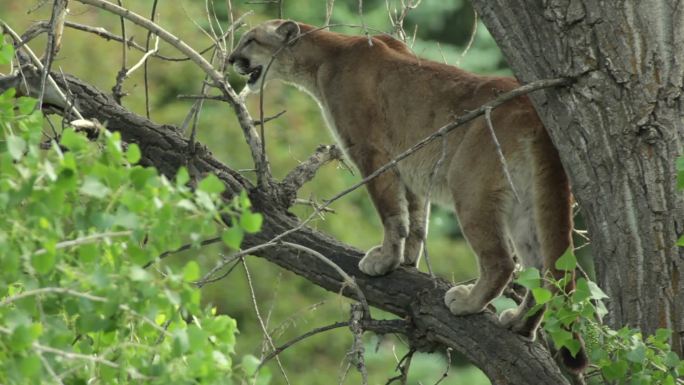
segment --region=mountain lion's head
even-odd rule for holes
[[[292,21],[282,20],[271,20],[261,24],[244,34],[234,50],[227,59],[228,63],[232,65],[239,74],[249,76],[247,86],[251,91],[256,92],[261,88],[261,81],[278,78],[283,78],[283,72],[287,70],[289,62],[286,55],[281,55],[289,43],[299,36],[300,28],[298,24]],[[266,79],[263,78],[266,72]]]

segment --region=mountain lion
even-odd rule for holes
[[[446,158],[430,183],[430,174],[442,153],[442,143],[436,141],[397,164],[395,168],[370,181],[367,188],[384,226],[384,239],[381,245],[371,248],[358,265],[363,273],[374,276],[386,274],[401,265],[417,266],[426,232],[425,197],[430,186],[433,202],[454,208],[466,239],[479,259],[480,277],[474,285],[457,285],[447,292],[444,300],[451,312],[460,316],[481,312],[507,287],[515,268],[514,255],[521,258],[524,265],[551,270],[557,278],[563,274],[554,269],[554,262],[571,246],[572,215],[569,183],[556,150],[528,98],[521,96],[493,110],[491,119],[517,193],[517,199],[507,180],[492,137],[484,119],[479,118],[455,130],[447,136]],[[319,103],[328,125],[346,153],[365,176],[389,162],[397,155],[457,117],[518,86],[513,78],[478,76],[451,66],[417,58],[403,43],[387,36],[365,37],[346,36],[292,21],[272,20],[255,27],[243,36],[228,60],[241,75],[249,76],[246,87],[257,92],[265,80],[278,79],[294,84],[309,94]],[[502,322],[514,330],[532,337],[541,319],[541,313],[526,319],[523,314],[534,303],[529,294],[518,309],[502,314]],[[572,359],[565,351],[570,368],[584,366],[583,353]]]

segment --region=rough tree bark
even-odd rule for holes
[[[594,1],[590,0],[472,0],[473,5],[503,51],[508,63],[522,82],[555,77],[577,77],[577,82],[570,88],[545,90],[531,96],[559,151],[586,221],[592,241],[599,285],[610,295],[608,322],[614,326],[630,325],[650,334],[662,327],[673,329],[673,350],[684,354],[684,249],[674,246],[684,231],[684,197],[676,188],[675,160],[684,147],[684,99],[682,95],[684,76],[684,2],[677,0]]]
[[[443,297],[450,284],[413,269],[402,268],[384,277],[368,277],[358,270],[357,265],[363,253],[313,229],[305,228],[286,237],[286,241],[302,245],[321,253],[355,279],[369,304],[397,315],[405,319],[386,331],[405,333],[414,348],[424,351],[454,349],[462,353],[473,363],[482,369],[495,385],[517,385],[540,384],[569,385],[552,356],[540,342],[532,342],[502,327],[491,312],[463,317],[454,316],[443,304]],[[179,166],[185,165],[197,177],[213,172],[227,185],[226,200],[243,190],[248,190],[255,209],[264,214],[264,224],[260,233],[246,237],[244,246],[248,247],[265,243],[277,235],[298,225],[298,219],[288,212],[281,201],[257,188],[239,173],[222,164],[203,146],[195,146],[195,154],[189,154],[189,142],[174,126],[158,125],[121,107],[111,97],[80,80],[69,75],[55,74],[55,79],[61,89],[69,90],[77,108],[85,118],[106,122],[108,130],[120,132],[124,141],[138,143],[142,153],[142,163],[156,167],[163,175],[173,178]],[[295,273],[328,290],[354,298],[355,292],[345,285],[338,273],[326,263],[307,253],[285,247],[274,247],[261,250],[259,256]],[[36,69],[25,66],[19,75],[0,77],[0,91],[16,86],[21,94],[37,95],[40,84],[40,74]],[[47,90],[45,102],[56,106],[56,112],[63,114],[64,106],[60,99]]]

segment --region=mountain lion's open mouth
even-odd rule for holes
[[[249,75],[248,84],[252,85],[256,83],[259,79],[262,73],[262,66],[256,66],[253,71],[249,73]]]

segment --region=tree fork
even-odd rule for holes
[[[522,82],[551,77],[577,77],[578,81],[568,88],[541,91],[530,96],[559,153],[571,181],[574,195],[581,206],[592,240],[598,283],[610,297],[607,320],[615,329],[623,326],[638,327],[646,334],[654,333],[657,328],[673,329],[672,348],[680,355],[684,354],[684,281],[680,276],[684,271],[684,249],[676,246],[677,239],[684,233],[684,194],[677,190],[675,162],[684,147],[684,100],[681,96],[684,82],[684,6],[675,0],[647,0],[620,2],[599,2],[584,0],[473,0],[472,4],[497,42],[512,69]]]

